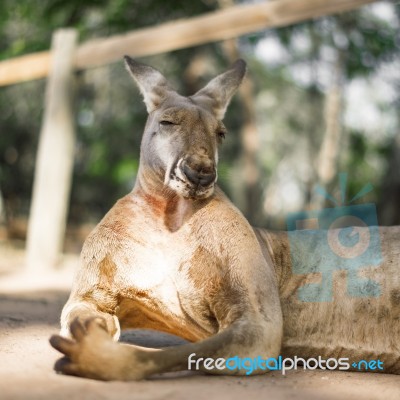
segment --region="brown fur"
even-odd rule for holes
[[[399,255],[399,228],[386,228],[381,231],[385,260],[382,266],[366,272],[382,284],[384,294],[378,298],[356,299],[345,296],[346,274],[341,271],[335,275],[334,301],[325,303],[302,303],[295,294],[301,285],[320,279],[319,274],[292,275],[289,244],[286,233],[273,233],[252,228],[243,216],[215,184],[215,171],[218,163],[217,148],[225,129],[221,121],[227,106],[245,71],[244,63],[240,60],[230,70],[214,79],[202,90],[189,98],[182,97],[172,90],[165,79],[158,71],[127,58],[127,66],[142,91],[149,114],[142,142],[140,166],[136,184],[132,192],[117,202],[86,240],[70,297],[61,315],[61,336],[52,336],[51,344],[67,356],[56,365],[56,369],[64,373],[106,380],[124,380],[141,379],[156,373],[186,369],[188,356],[194,352],[198,357],[276,357],[280,354],[305,357],[379,357],[385,362],[386,372],[400,372],[400,306],[400,278],[397,270]],[[114,342],[124,328],[150,328],[178,335],[194,343],[160,350],[142,348]],[[212,373],[242,374],[246,371],[213,370]]]
[[[292,275],[288,238],[286,233],[259,232],[260,241],[269,247],[281,275],[280,296],[284,322],[283,342],[282,353],[287,356],[314,357],[319,354],[323,357],[347,357],[355,359],[379,359],[385,362],[384,373],[400,373],[400,306],[393,299],[393,293],[398,294],[398,288],[400,284],[399,263],[400,249],[398,245],[400,237],[400,227],[381,227],[380,231],[383,259],[382,264],[376,267],[368,267],[360,271],[359,276],[367,276],[380,284],[382,293],[379,297],[369,297],[357,298],[349,296],[346,292],[348,275],[345,271],[334,271],[334,298],[332,302],[308,303],[299,301],[297,297],[297,289],[305,283],[320,281],[320,274]]]

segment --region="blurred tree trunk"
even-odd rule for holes
[[[339,153],[342,136],[342,129],[343,91],[343,53],[337,49],[337,55],[336,62],[333,69],[332,80],[332,84],[326,95],[325,112],[325,119],[326,127],[319,154],[317,159],[316,172],[316,180],[319,186],[326,190],[334,178],[337,174]],[[313,193],[311,197],[311,204],[312,208],[320,208],[324,206],[325,198],[317,193]]]
[[[243,121],[240,134],[242,153],[240,162],[243,167],[241,168],[242,174],[241,179],[243,190],[243,203],[241,207],[249,222],[256,225],[261,223],[262,219],[262,201],[261,170],[258,158],[258,151],[260,144],[256,122],[256,112],[254,100],[253,83],[248,75],[242,83],[238,90],[240,103],[242,110],[242,115]],[[238,47],[236,39],[230,39],[222,42],[222,48],[227,58],[231,63],[241,57]],[[233,0],[217,0],[221,9],[234,6]]]
[[[380,198],[381,199],[378,207],[379,225],[400,225],[400,133],[399,131],[394,139],[391,156],[389,162],[387,172],[385,176],[385,180],[382,186],[382,192]]]
[[[0,190],[0,225],[4,223],[5,223],[5,207],[4,200],[1,189]]]

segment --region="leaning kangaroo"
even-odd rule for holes
[[[86,240],[70,297],[61,315],[61,336],[52,336],[51,345],[67,356],[55,365],[63,373],[105,380],[137,380],[157,373],[188,369],[188,356],[195,353],[197,358],[261,357],[265,359],[280,355],[306,357],[339,357],[380,358],[385,364],[384,372],[400,373],[400,275],[397,271],[400,228],[381,228],[381,238],[385,262],[373,271],[374,278],[382,284],[382,295],[377,298],[351,298],[345,295],[345,276],[338,273],[335,301],[322,303],[302,303],[296,296],[296,288],[312,278],[292,274],[287,235],[254,229],[216,185],[218,156],[218,146],[226,133],[222,120],[229,102],[245,74],[245,63],[240,59],[226,72],[218,76],[193,96],[183,97],[174,91],[159,71],[126,57],[126,66],[141,90],[149,114],[142,141],[139,172],[133,191],[117,202]],[[149,349],[116,342],[123,328],[148,328],[168,332],[182,337],[193,343],[162,349]],[[245,370],[209,370],[202,365],[202,371],[229,374],[245,374]]]

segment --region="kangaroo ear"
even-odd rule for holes
[[[157,70],[147,65],[137,62],[128,56],[124,56],[125,62],[125,66],[136,82],[142,94],[148,113],[153,111],[163,102],[169,91],[174,91],[170,87],[165,77]]]
[[[225,72],[212,79],[205,87],[192,96],[193,99],[211,109],[218,120],[222,120],[232,97],[241,83],[246,71],[246,64],[244,60],[239,59]]]

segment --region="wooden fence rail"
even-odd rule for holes
[[[236,6],[195,17],[166,23],[153,27],[132,31],[126,34],[88,41],[76,49],[73,66],[77,69],[84,69],[103,65],[120,60],[125,53],[135,57],[146,56],[165,52],[216,41],[224,40],[265,29],[289,25],[310,19],[351,10],[377,0],[275,0],[275,1],[253,4],[236,5]],[[45,51],[0,62],[0,86],[46,77],[49,73],[51,61],[50,52]]]

